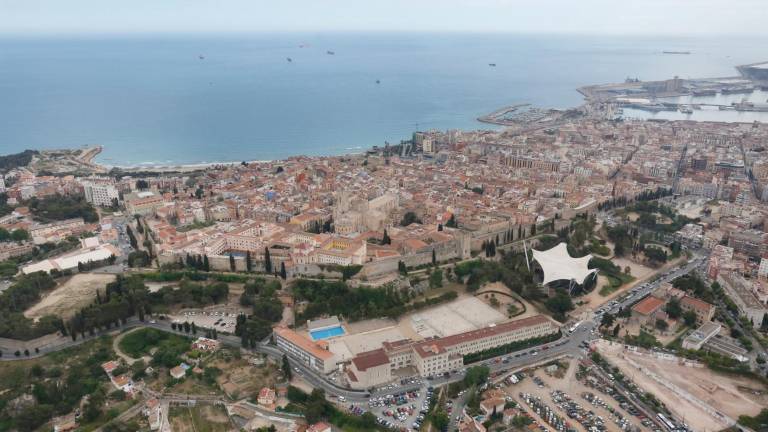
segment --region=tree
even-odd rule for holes
[[[435,249],[432,249],[432,265],[435,266],[437,265],[437,262]]]
[[[554,296],[548,299],[545,303],[546,307],[554,314],[554,318],[561,321],[564,321],[566,316],[565,314],[569,311],[573,310],[574,308],[573,302],[568,294],[562,291],[558,291]]]
[[[440,406],[435,409],[430,415],[429,420],[434,429],[438,431],[447,430],[450,423],[450,419],[446,411]]]
[[[287,274],[285,264],[284,262],[281,262],[280,269],[280,277],[284,280],[288,279],[287,278]]]
[[[288,382],[292,379],[292,372],[291,367],[286,354],[283,354],[282,359],[282,372]]]
[[[391,244],[391,238],[390,238],[386,229],[384,229],[383,235],[381,243],[383,244],[381,245],[387,245]]]
[[[250,251],[246,251],[246,268],[247,272],[251,272],[252,271],[252,267],[251,256]]]
[[[202,266],[204,271],[206,271],[206,272],[210,271],[210,264],[207,255],[204,255],[203,258],[203,264]]]
[[[766,332],[768,332],[768,313],[764,313],[761,324],[761,331]]]
[[[414,212],[410,211],[406,212],[400,222],[401,227],[402,226],[407,226],[413,224],[411,223],[416,223],[421,224],[422,222]]]
[[[269,249],[268,247],[265,247],[264,258],[265,264],[265,272],[267,273],[271,273],[272,271],[272,265],[270,256]]]
[[[618,337],[620,329],[620,325],[618,324],[617,323],[612,332],[613,337]]]
[[[615,318],[612,314],[608,313],[605,313],[602,318],[601,321],[601,327],[608,327],[612,326],[615,320]]]
[[[191,325],[191,333],[193,334],[197,334],[197,328],[195,322],[192,322]]]
[[[429,284],[430,288],[439,288],[443,286],[443,273],[441,269],[437,268],[429,275]]]
[[[29,232],[23,229],[17,229],[13,231],[12,231],[10,236],[13,241],[17,241],[18,242],[28,240],[30,237]]]
[[[450,218],[449,219],[446,223],[446,227],[453,228],[457,228],[457,222],[454,214],[451,214]]]
[[[694,311],[690,310],[683,313],[682,317],[684,321],[684,322],[687,326],[692,327],[697,323],[697,317]]]
[[[675,298],[671,298],[667,304],[665,310],[667,314],[668,314],[670,318],[677,319],[681,317],[683,312],[679,299]]]
[[[406,276],[408,273],[407,267],[405,263],[401,260],[399,261],[398,262],[398,271],[402,276]]]
[[[234,255],[230,253],[229,258],[230,270],[231,272],[235,272],[236,270],[236,265]]]
[[[655,323],[655,328],[661,331],[665,331],[667,330],[669,326],[666,320],[661,319],[657,319]]]

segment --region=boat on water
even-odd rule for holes
[[[376,84],[380,84],[380,80],[378,78],[376,81]]]
[[[327,55],[335,55],[335,52],[333,51],[329,51],[331,50],[327,51]]]
[[[292,62],[292,58],[288,57],[285,59],[289,62]]]
[[[206,59],[205,58],[203,55],[199,55],[199,59],[202,60]]]
[[[692,91],[693,96],[715,96],[717,93],[717,91],[713,89],[701,89],[699,90],[693,90],[693,93]]]
[[[747,86],[743,87],[732,87],[722,88],[721,90],[721,94],[738,94],[751,93],[754,91],[754,87],[750,87]]]
[[[496,63],[489,63],[488,65],[491,67],[496,67]]]
[[[680,106],[678,109],[680,113],[687,114],[691,114],[693,113],[693,109],[689,106],[685,105],[680,105]]]
[[[678,55],[689,55],[692,53],[689,51],[664,51],[661,53],[665,54]]]

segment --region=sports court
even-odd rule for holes
[[[413,329],[417,334],[424,338],[436,336],[442,337],[486,327],[490,324],[504,321],[507,317],[502,313],[486,304],[479,299],[467,296],[452,302],[412,314],[410,318]]]

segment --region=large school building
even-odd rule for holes
[[[384,343],[382,348],[361,353],[352,359],[347,370],[347,377],[351,387],[359,389],[372,387],[392,381],[396,370],[407,367],[414,367],[421,376],[439,375],[450,371],[454,371],[463,367],[463,357],[468,354],[479,352],[505,345],[513,342],[555,334],[559,331],[559,326],[547,317],[540,315],[499,324],[450,336],[414,342],[409,340],[403,340],[391,343]]]
[[[422,376],[438,375],[463,368],[463,357],[468,354],[484,351],[514,342],[556,334],[560,327],[552,320],[542,315],[530,317],[494,325],[450,336],[414,341],[407,339],[391,342],[384,342],[381,348],[360,353],[353,357],[346,368],[346,378],[351,388],[364,389],[384,384],[393,380],[397,370],[412,367]],[[315,342],[292,330],[278,327],[275,331],[275,339],[279,348],[290,356],[302,362],[313,369],[327,374],[334,370],[340,358],[328,349],[327,342],[321,341]]]

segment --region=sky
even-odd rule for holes
[[[57,34],[234,33],[262,32],[394,31],[405,32],[483,32],[684,35],[720,34],[739,35],[768,35],[768,0],[269,0],[0,0],[0,33],[32,35]]]

